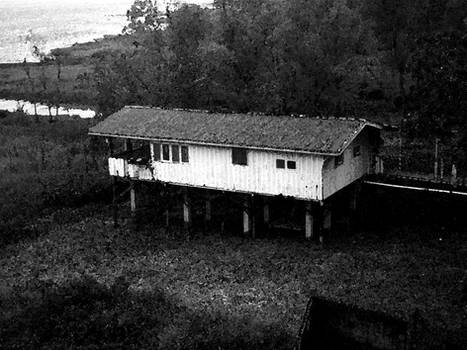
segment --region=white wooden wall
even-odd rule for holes
[[[363,130],[352,143],[347,148],[344,152],[344,163],[336,168],[335,165],[335,157],[328,157],[325,161],[323,167],[323,199],[327,198],[341,189],[362,177],[364,175],[372,172],[371,165],[371,159],[372,153],[369,138],[368,130]],[[360,155],[356,157],[353,156],[353,147],[359,145],[360,145]]]
[[[157,161],[153,162],[153,169],[154,178],[163,182],[231,191],[248,192],[269,195],[278,195],[291,196],[302,199],[317,200],[322,199],[322,167],[324,159],[318,156],[251,150],[247,150],[248,165],[244,166],[232,164],[232,153],[231,148],[202,146],[198,145],[188,145],[189,151],[189,163],[176,163]],[[277,159],[292,160],[296,162],[296,169],[276,169],[276,161]],[[153,159],[154,148],[151,144],[151,155]]]

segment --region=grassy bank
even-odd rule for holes
[[[152,225],[135,232],[124,226],[115,230],[110,223],[110,209],[103,207],[90,207],[77,210],[56,212],[57,223],[43,236],[4,247],[1,251],[0,265],[3,275],[0,285],[2,305],[5,311],[0,319],[0,336],[11,346],[29,344],[35,348],[81,347],[87,348],[109,346],[113,348],[222,348],[292,348],[308,298],[312,292],[366,308],[406,316],[416,309],[433,324],[458,334],[466,330],[466,311],[462,295],[462,282],[465,277],[467,246],[462,237],[454,235],[441,241],[433,236],[415,239],[355,237],[341,240],[324,249],[304,241],[282,238],[254,240],[231,236],[221,236],[214,232],[209,235],[197,235],[189,243],[183,238],[168,238],[163,230]],[[76,220],[60,222],[60,218],[74,216]]]
[[[77,106],[94,107],[96,91],[92,77],[95,61],[104,56],[113,52],[123,53],[131,49],[133,39],[128,36],[105,36],[107,37],[86,43],[75,44],[69,47],[53,49],[52,53],[56,60],[48,63],[36,63],[0,64],[0,79],[2,83],[0,89],[0,98],[28,100],[34,102],[48,102],[58,104],[62,106],[66,104]]]
[[[57,79],[58,69],[56,63],[44,64],[29,63],[25,66],[21,64],[8,64],[0,65],[0,79],[2,82],[0,89],[0,97],[8,99],[19,99],[28,100],[34,102],[54,102],[59,100],[59,105],[70,104],[87,106],[92,107],[92,97],[94,92],[89,77],[93,69],[91,65],[87,63],[83,64],[64,64],[61,68],[61,75],[60,80]],[[29,71],[30,78],[26,72]]]

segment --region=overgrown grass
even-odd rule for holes
[[[33,118],[20,113],[3,113],[0,122],[0,181],[0,245],[27,233],[37,226],[35,220],[40,217],[42,211],[55,209],[58,207],[79,205],[106,187],[109,181],[105,168],[104,148],[92,143],[87,134],[90,121],[84,120],[63,120],[49,123],[45,117],[37,122]]]
[[[0,255],[0,269],[4,272],[0,287],[5,312],[2,318],[3,336],[14,344],[42,324],[47,329],[61,329],[56,338],[38,343],[42,347],[60,346],[99,347],[122,327],[129,330],[127,343],[116,335],[116,348],[135,344],[136,348],[149,348],[155,344],[163,348],[292,348],[308,298],[313,293],[324,295],[328,298],[405,317],[416,309],[434,325],[459,333],[466,329],[466,311],[462,291],[467,259],[467,245],[463,238],[454,234],[442,240],[437,239],[435,234],[408,239],[361,236],[340,240],[325,249],[304,241],[285,238],[247,239],[241,237],[197,234],[193,240],[187,242],[183,237],[167,238],[164,230],[150,226],[135,232],[124,226],[116,230],[111,225],[109,211],[91,207],[86,215],[78,211],[75,216],[87,218],[52,225],[48,234],[3,248]],[[83,335],[75,338],[73,331],[76,324],[84,324],[83,334],[98,332],[94,343],[82,343]],[[77,297],[64,306],[63,298],[56,296],[76,289],[89,296]],[[71,281],[93,278],[82,287],[70,286]],[[52,310],[48,317],[42,316],[43,310]],[[65,213],[56,213],[57,217],[64,217]],[[113,295],[115,289],[124,291]],[[107,301],[101,302],[101,293]]]

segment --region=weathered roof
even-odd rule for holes
[[[332,118],[312,118],[285,116],[273,116],[242,114],[231,114],[211,113],[200,111],[172,109],[173,110],[147,107],[127,106],[90,129],[90,135],[95,135],[112,137],[133,138],[206,144],[225,146],[236,146],[250,148],[262,148],[278,150],[290,150],[308,153],[339,155],[365,126],[379,127],[362,119]]]

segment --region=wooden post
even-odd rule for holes
[[[313,238],[313,223],[312,208],[312,204],[311,202],[307,202],[306,204],[305,213],[305,231],[306,239],[310,239],[309,240]]]
[[[183,214],[185,230],[185,231],[187,235],[187,238],[190,233],[191,225],[191,206],[189,197],[188,188],[184,188],[183,198]]]
[[[130,181],[130,202],[131,214],[133,222],[134,224],[136,220],[136,193],[134,181]]]
[[[247,195],[245,199],[243,210],[243,233],[246,237],[250,232],[251,226],[251,202],[249,196]]]
[[[114,227],[117,228],[118,226],[118,211],[117,192],[116,186],[117,184],[117,179],[114,175],[112,178],[112,203],[113,219]]]
[[[125,139],[124,148],[125,151],[132,151],[133,149],[131,139]]]

